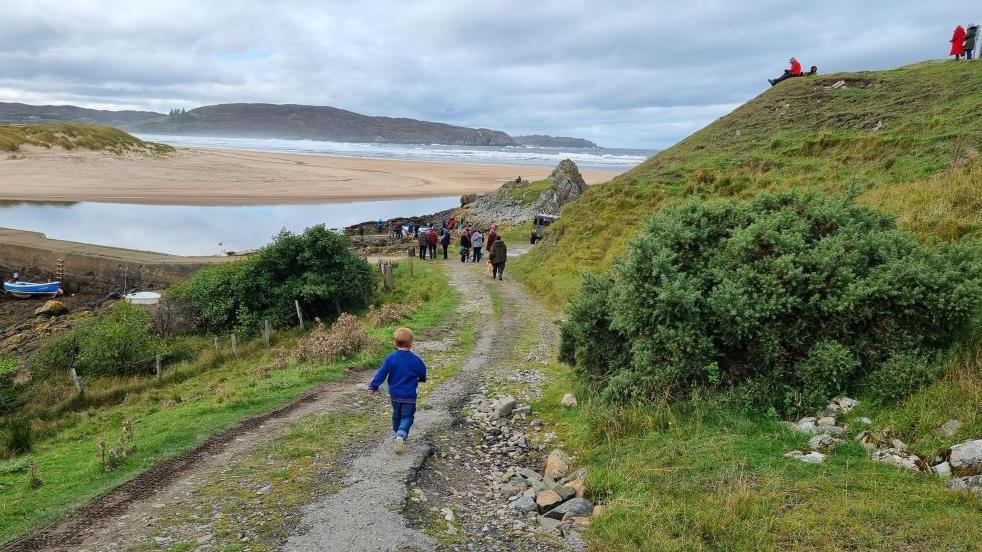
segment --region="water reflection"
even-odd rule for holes
[[[333,229],[364,221],[432,213],[460,205],[458,196],[420,199],[296,205],[238,206],[190,206],[95,203],[0,203],[0,226],[45,233],[49,238],[183,255],[209,255],[253,249],[264,244],[282,228],[298,232],[311,225],[324,223]]]

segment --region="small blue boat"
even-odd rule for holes
[[[56,296],[63,293],[60,286],[60,282],[35,283],[29,282],[21,282],[13,281],[13,282],[3,282],[3,290],[8,293],[15,296],[24,298],[38,296]]]

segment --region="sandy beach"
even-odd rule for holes
[[[286,203],[303,203],[448,196],[494,190],[506,180],[519,176],[532,180],[544,178],[552,171],[547,167],[464,164],[209,149],[181,149],[176,153],[160,157],[137,155],[118,156],[100,152],[26,149],[21,152],[0,158],[0,201],[82,201],[128,203],[197,205],[252,205]],[[588,183],[605,182],[617,174],[612,172],[586,170],[581,172]]]

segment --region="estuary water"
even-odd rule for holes
[[[459,206],[459,196],[432,198],[338,203],[249,206],[195,206],[127,204],[79,202],[75,203],[38,203],[32,202],[0,203],[0,227],[43,232],[48,238],[181,255],[215,255],[252,250],[265,244],[282,229],[299,232],[314,224],[324,224],[329,228],[340,228],[360,222],[404,216],[424,215]]]

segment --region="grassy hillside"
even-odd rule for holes
[[[640,228],[645,219],[668,202],[694,195],[705,197],[748,197],[763,191],[793,188],[859,193],[859,200],[897,214],[901,224],[929,235],[950,239],[982,232],[982,196],[978,184],[980,173],[978,153],[982,146],[982,101],[982,64],[929,62],[894,70],[830,75],[785,81],[669,149],[663,151],[608,183],[592,186],[580,199],[565,208],[561,221],[551,227],[545,242],[515,262],[515,270],[534,290],[551,301],[562,302],[577,290],[583,270],[599,271],[608,265]],[[842,79],[846,86],[835,89],[831,86]]]
[[[72,151],[79,148],[97,151],[106,151],[118,154],[129,152],[137,152],[161,154],[175,151],[173,146],[143,141],[119,129],[107,126],[76,123],[46,123],[33,125],[10,125],[0,126],[0,151],[17,152],[25,145],[41,147],[48,149],[57,147]]]

